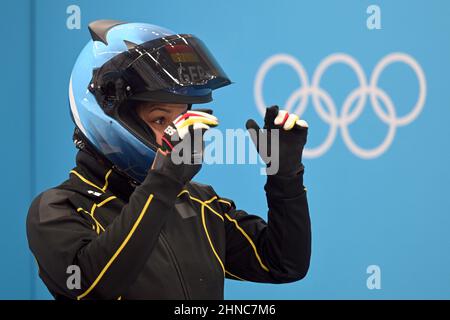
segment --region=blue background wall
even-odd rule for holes
[[[226,298],[286,299],[333,298],[450,298],[450,165],[450,95],[448,76],[450,69],[450,2],[442,0],[390,1],[340,0],[294,1],[180,1],[117,1],[17,0],[2,2],[2,27],[3,31],[1,93],[1,165],[4,184],[1,188],[3,220],[0,235],[0,299],[46,299],[51,297],[37,276],[34,261],[28,250],[25,232],[25,220],[29,204],[36,194],[65,180],[74,162],[75,151],[71,141],[73,126],[70,119],[67,94],[70,71],[79,51],[89,39],[87,25],[90,21],[103,18],[154,23],[184,33],[192,33],[203,39],[235,83],[217,93],[212,104],[223,128],[242,128],[250,116],[261,121],[253,93],[256,74],[265,60],[278,53],[289,54],[302,63],[310,80],[320,62],[328,55],[339,52],[349,54],[358,61],[369,80],[376,63],[391,52],[403,52],[413,57],[424,71],[427,90],[423,110],[410,124],[397,128],[393,142],[385,152],[373,159],[361,159],[348,148],[339,130],[329,150],[319,157],[306,159],[305,183],[308,188],[313,228],[313,254],[309,276],[301,282],[284,285],[268,285],[226,281]],[[259,166],[243,165],[206,166],[198,177],[199,181],[212,184],[219,194],[234,199],[239,207],[266,217],[266,203],[262,188],[265,178],[259,175]],[[391,99],[398,118],[412,111],[420,89],[415,73],[406,64],[396,63],[386,68],[379,80],[379,85]],[[380,120],[368,100],[362,113],[349,127],[352,137],[362,148],[373,148],[380,144],[387,132],[388,126]],[[336,64],[327,69],[320,85],[334,101],[337,114],[341,114],[343,102],[358,85],[355,73],[346,66]],[[300,86],[294,71],[285,65],[277,65],[266,75],[264,90],[265,102],[284,105],[292,92]],[[310,101],[303,116],[310,123],[309,148],[318,146],[325,137],[329,126],[318,115]],[[376,3],[381,9],[381,30],[368,30],[366,7]],[[68,30],[66,8],[74,3],[81,8],[81,30]],[[369,276],[366,270],[372,264],[381,268],[381,290],[369,290],[365,282]]]

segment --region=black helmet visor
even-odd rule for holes
[[[140,45],[127,44],[130,48],[128,52],[130,60],[124,71],[124,76],[131,87],[132,92],[138,95],[130,98],[138,98],[140,93],[164,90],[177,92],[186,90],[190,87],[209,89],[213,90],[227,85],[231,83],[227,76],[206,47],[199,39],[191,35],[174,35],[167,37],[161,38],[144,43]],[[190,94],[186,91],[184,94]]]

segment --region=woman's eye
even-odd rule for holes
[[[157,124],[160,125],[166,124],[165,123],[165,118],[163,117],[161,117],[153,121]]]

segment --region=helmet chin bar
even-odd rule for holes
[[[73,141],[76,148],[82,151],[87,153],[93,157],[100,163],[114,170],[114,172],[118,174],[128,181],[128,183],[134,187],[138,186],[140,183],[134,179],[128,174],[112,163],[107,157],[97,150],[95,146],[90,143],[89,139],[87,139],[78,127],[75,127],[73,135]]]

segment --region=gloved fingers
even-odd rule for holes
[[[289,115],[283,126],[283,129],[286,130],[290,130],[296,125],[296,121],[300,118],[295,114],[289,114]]]
[[[177,130],[179,138],[182,139],[189,133],[190,128],[197,129],[204,129],[205,132],[207,130],[218,125],[218,122],[213,119],[209,118],[206,118],[202,116],[192,116],[184,120],[180,121],[176,125]]]
[[[300,119],[296,121],[296,125],[301,127],[303,128],[307,128],[309,127],[307,121],[303,120],[304,119]]]
[[[218,121],[217,117],[216,117],[211,114],[204,112],[200,111],[190,110],[180,115],[173,121],[175,125],[181,124],[183,122],[189,119],[200,118],[207,119],[212,122],[217,122],[218,125]]]
[[[179,128],[177,129],[178,133],[180,139],[184,139],[184,138],[189,132],[189,126],[185,126],[181,128]]]
[[[251,119],[248,119],[246,123],[246,127],[249,132],[251,138],[255,146],[257,151],[259,152],[259,142],[258,140],[260,129],[259,125],[257,124],[255,120]]]
[[[218,125],[218,121],[217,117],[214,116],[207,113],[202,112],[198,111],[191,111],[181,115],[174,120],[174,123],[178,130],[195,124],[196,123],[203,123],[209,125],[209,127],[215,127]]]
[[[294,128],[295,127],[308,128],[308,124],[305,120],[301,119],[295,114],[290,114],[285,110],[280,110],[277,116],[274,121],[274,125],[282,126],[284,130],[290,130]]]
[[[215,121],[201,117],[197,118],[190,118],[177,125],[177,129],[179,130],[184,128],[187,127],[192,126],[196,124],[205,124],[210,126],[208,127],[215,127],[219,124],[217,123],[219,122]]]
[[[275,105],[266,109],[266,111],[264,119],[264,126],[265,128],[269,128],[273,127],[274,121],[277,116],[279,112],[279,107]]]
[[[204,117],[213,120],[218,121],[217,117],[216,117],[210,113],[205,112],[196,110],[192,110],[188,112],[188,116],[190,117],[197,116]]]
[[[288,111],[284,110],[280,110],[277,116],[274,121],[274,124],[280,126],[285,130],[290,130],[295,126],[296,122],[299,118],[296,114],[289,114]]]
[[[203,129],[206,131],[206,130],[210,129],[210,125],[209,127],[207,124],[200,122],[196,123],[194,123],[192,127],[193,127],[194,130],[198,130]]]
[[[276,125],[283,126],[287,120],[289,116],[289,113],[285,110],[279,110],[278,114],[277,115],[274,120],[274,124]]]
[[[201,111],[194,111],[190,110],[180,115],[169,125],[164,129],[164,133],[161,139],[161,149],[166,152],[172,152],[177,145],[188,136],[192,138],[191,142],[195,149],[198,144],[193,142],[203,136],[203,133],[207,130],[218,125],[218,120],[216,117],[209,113]],[[202,150],[191,149],[192,157],[195,158],[193,162],[195,164],[201,164]],[[203,149],[203,143],[201,145]]]
[[[248,119],[246,123],[246,126],[247,130],[252,129],[256,131],[259,131],[260,129],[259,125],[257,124],[255,120],[251,119]]]

